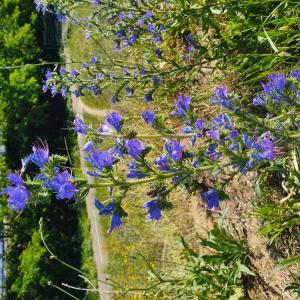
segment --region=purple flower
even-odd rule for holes
[[[177,161],[181,160],[181,159],[183,155],[184,146],[175,140],[174,139],[169,142],[165,144],[165,148],[170,157],[174,160],[172,161]]]
[[[19,211],[25,209],[29,199],[30,195],[30,193],[28,189],[22,185],[17,185],[19,186],[13,187],[11,186],[5,189],[1,192],[1,194],[5,194],[9,197],[8,201],[8,205],[12,210]]]
[[[276,156],[274,147],[275,148],[274,144],[272,140],[263,136],[261,136],[261,138],[260,136],[255,144],[254,142],[254,147],[257,151],[259,153],[252,153],[251,157],[257,160],[267,159],[268,160],[274,160]]]
[[[216,97],[214,97],[210,99],[210,102],[214,104],[220,105],[228,109],[233,109],[234,107],[234,100],[232,99],[228,99],[227,87],[225,86],[221,87],[216,87],[215,92]]]
[[[61,66],[59,70],[59,74],[62,76],[66,74],[66,70],[64,66]]]
[[[43,11],[42,12],[44,16],[46,12],[46,5],[39,0],[34,0],[35,4],[36,4],[36,8],[37,12]]]
[[[186,115],[187,110],[189,109],[191,100],[191,96],[180,95],[178,96],[178,100],[175,104],[175,107],[176,109],[174,113],[175,116],[181,117],[185,117]]]
[[[93,151],[93,142],[92,141],[88,141],[84,146],[82,149],[82,151],[87,152],[89,152]]]
[[[61,93],[62,97],[66,98],[67,96],[67,88],[63,86],[61,88]]]
[[[48,162],[49,156],[49,151],[48,144],[45,142],[40,141],[40,144],[37,143],[32,146],[33,153],[30,155],[30,159],[34,164],[40,168],[43,168],[45,164],[49,163]]]
[[[218,128],[213,128],[215,129],[212,129],[206,132],[205,134],[206,136],[218,141],[220,141],[220,132]]]
[[[152,33],[150,34],[155,34],[155,25],[151,23],[149,23],[147,27],[148,32]]]
[[[164,171],[166,171],[170,169],[168,156],[166,155],[162,155],[160,156],[156,159],[154,163],[158,166],[159,170]]]
[[[142,153],[145,148],[145,146],[141,141],[134,139],[130,139],[132,140],[125,140],[125,145],[127,149],[128,154],[134,159],[138,159],[138,158]]]
[[[57,198],[62,200],[63,199],[69,199],[69,200],[73,198],[76,192],[78,191],[76,187],[73,183],[69,182],[66,182],[60,186],[57,194]]]
[[[74,131],[78,133],[85,134],[83,135],[87,134],[87,126],[84,122],[83,120],[78,117],[76,117],[73,122],[74,127],[73,128]]]
[[[158,58],[162,58],[162,52],[160,48],[158,47],[157,47],[154,52],[155,52],[155,54]]]
[[[239,135],[239,131],[237,130],[233,130],[229,132],[228,137],[231,139],[237,138]]]
[[[127,175],[128,178],[133,179],[143,178],[144,176],[139,170],[137,164],[137,162],[135,161],[133,161],[128,165],[129,169],[129,173]]]
[[[90,30],[86,30],[85,33],[85,40],[88,41],[91,39],[91,31]]]
[[[109,114],[106,119],[107,124],[109,124],[111,126],[119,133],[121,132],[122,122],[122,116],[117,113],[117,112],[113,112]]]
[[[111,233],[113,230],[114,229],[118,227],[122,224],[122,221],[118,213],[117,212],[112,215],[112,216],[110,228],[109,227],[108,233]]]
[[[153,12],[151,11],[147,11],[145,15],[146,18],[149,19],[153,16]]]
[[[205,128],[205,124],[203,120],[199,119],[197,119],[195,123],[195,127],[200,131],[201,131]]]
[[[214,189],[210,189],[210,190],[202,194],[202,198],[206,201],[207,201],[207,208],[211,210],[211,209],[218,208],[219,208],[220,203],[219,196],[216,190]]]
[[[149,102],[153,100],[152,96],[152,92],[148,92],[145,96],[145,101],[148,102]]]
[[[253,147],[254,143],[254,139],[246,133],[244,133],[243,139],[244,143],[248,149],[254,148]]]
[[[217,160],[219,156],[219,153],[216,152],[215,149],[216,146],[214,144],[210,144],[208,147],[208,148],[205,154],[207,157],[213,160]]]
[[[289,99],[284,95],[284,91],[286,87],[286,78],[284,74],[276,75],[278,74],[272,74],[268,76],[268,82],[264,84],[263,82],[262,84],[263,88],[266,95],[270,97],[274,102],[275,103],[280,103],[283,101],[285,101]]]
[[[142,116],[146,123],[146,124],[150,125],[148,124],[154,125],[155,123],[155,112],[151,111],[145,111],[141,113]]]
[[[95,96],[98,96],[100,94],[99,90],[96,86],[92,86],[91,89],[91,90]]]
[[[227,93],[228,91],[226,86],[222,86],[224,87],[217,87],[215,88],[215,92],[216,96],[222,100],[227,100],[228,93],[227,95]]]
[[[148,215],[147,215],[149,220],[159,220],[161,216],[161,209],[159,203],[159,198],[157,197],[153,199],[145,203],[144,202],[144,207],[148,209]]]
[[[124,12],[120,12],[119,15],[119,17],[123,22],[126,18],[126,14]]]
[[[228,145],[228,149],[231,151],[239,150],[240,146],[238,142],[234,141],[236,142],[233,142]]]
[[[265,99],[263,95],[259,94],[257,94],[255,98],[253,100],[253,104],[256,106],[265,106],[267,105],[267,101]]]
[[[220,114],[213,120],[218,126],[223,127],[226,129],[230,129],[232,128],[232,124],[233,122],[231,117],[227,115],[223,114]]]
[[[112,201],[107,205],[106,206],[101,203],[98,199],[95,199],[95,205],[99,212],[99,215],[112,215],[111,223],[108,233],[110,233],[112,232],[114,228],[118,227],[122,224],[121,215],[122,209],[117,207],[116,208],[116,204],[114,200]],[[124,214],[124,210],[123,212],[122,216]]]
[[[133,95],[133,90],[131,88],[127,87],[125,90],[128,96],[128,97],[132,97]]]
[[[71,76],[75,77],[79,75],[79,74],[76,70],[72,68],[70,72]]]
[[[114,156],[112,155],[107,151],[101,152],[94,151],[92,152],[91,152],[89,157],[86,157],[86,161],[87,159],[93,166],[101,171],[102,170],[107,167],[111,167],[115,162],[116,160]]]
[[[293,77],[299,81],[300,81],[300,69],[293,71],[290,72],[290,76]]]
[[[15,173],[10,173],[7,178],[8,178],[8,179],[12,185],[21,186],[25,185],[24,184],[24,182],[22,178],[19,174]]]
[[[90,60],[90,65],[93,66],[95,65],[97,61],[97,57],[93,56],[92,56]]]

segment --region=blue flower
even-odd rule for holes
[[[174,113],[175,116],[181,117],[185,117],[186,115],[187,110],[189,109],[191,100],[191,96],[180,95],[178,96],[178,100],[175,104],[175,107],[176,109]]]
[[[162,58],[162,52],[160,48],[158,47],[157,47],[154,52],[155,52],[155,54],[158,58]]]
[[[33,152],[30,156],[30,160],[37,166],[40,168],[43,168],[46,163],[47,165],[49,158],[49,150],[48,145],[46,142],[42,142],[41,140],[40,144],[36,143],[37,144],[34,144],[32,148]]]
[[[235,106],[234,101],[233,99],[229,99],[228,96],[227,87],[225,86],[221,87],[216,87],[215,89],[215,93],[216,97],[211,98],[210,101],[210,102],[214,104],[220,105],[228,109],[234,109]]]
[[[217,160],[219,156],[219,152],[218,154],[215,150],[216,146],[214,144],[210,144],[208,147],[208,149],[206,151],[205,155],[209,158],[213,160]]]
[[[54,176],[52,180],[49,180],[47,177],[43,178],[39,178],[44,182],[43,187],[53,190],[56,194],[56,198],[59,200],[67,199],[69,200],[73,198],[75,194],[78,190],[74,184],[71,181],[73,178],[70,173],[66,172],[68,171],[65,171],[61,172],[57,172],[55,176]]]
[[[114,200],[112,201],[107,205],[106,206],[101,203],[98,199],[95,199],[95,205],[96,207],[99,211],[99,215],[112,215],[111,223],[108,233],[110,233],[112,232],[114,228],[119,227],[122,223],[121,217],[121,213],[125,214],[124,213],[120,207],[116,207],[116,204]]]
[[[149,19],[153,16],[153,12],[151,11],[147,11],[145,15],[146,18]]]
[[[215,93],[218,98],[222,100],[227,100],[228,93],[227,86],[222,86],[224,87],[216,87],[215,89]]]
[[[154,85],[158,85],[163,83],[163,80],[156,76],[153,76],[152,78]]]
[[[145,148],[145,146],[141,141],[134,139],[130,139],[132,140],[125,140],[125,145],[127,149],[128,154],[134,159],[138,159],[138,158],[142,153]]]
[[[232,142],[228,145],[228,149],[231,151],[239,150],[240,146],[238,142],[234,141],[236,142]]]
[[[73,122],[74,125],[73,130],[78,133],[85,134],[87,134],[87,126],[84,122],[83,120],[78,117],[76,117]]]
[[[256,149],[258,153],[252,153],[251,157],[257,160],[265,159],[270,160],[274,160],[276,156],[275,151],[275,146],[272,140],[268,138],[266,138],[263,134],[262,136],[258,138],[256,143],[254,144],[254,148]]]
[[[293,77],[299,81],[300,81],[300,69],[293,71],[290,72],[290,76]]]
[[[253,147],[254,143],[254,139],[246,133],[244,133],[243,139],[244,143],[248,149],[254,148]]]
[[[168,156],[166,155],[162,155],[160,156],[156,159],[154,163],[158,166],[159,170],[164,171],[166,171],[170,169]]]
[[[136,161],[132,161],[128,166],[129,168],[129,173],[127,175],[128,178],[133,179],[143,178],[145,176],[139,171]]]
[[[202,198],[206,201],[207,201],[207,208],[211,210],[211,209],[218,208],[219,208],[220,203],[219,196],[216,190],[214,189],[210,189],[210,190],[202,194]]]
[[[111,126],[119,133],[121,132],[122,122],[122,116],[117,113],[117,112],[113,112],[109,114],[106,119],[107,124],[109,124]]]
[[[153,199],[145,203],[144,202],[144,207],[148,209],[148,215],[147,215],[149,220],[159,220],[161,216],[161,209],[159,203],[159,198],[157,197]]]
[[[111,167],[115,162],[116,160],[114,156],[112,155],[107,151],[101,152],[94,151],[90,153],[90,156],[86,157],[86,160],[90,162],[94,167],[101,171],[102,170],[107,167]]]
[[[8,206],[13,210],[18,211],[25,209],[30,196],[30,193],[28,189],[24,186],[24,182],[20,175],[16,173],[10,173],[8,176],[9,181],[13,185],[3,189],[0,194],[5,194],[9,196],[8,202]]]
[[[8,205],[12,210],[19,211],[25,209],[29,199],[30,195],[30,193],[28,189],[22,185],[17,185],[19,186],[13,187],[11,186],[5,189],[1,192],[1,194],[5,194],[9,197],[8,201]]]
[[[72,68],[70,72],[71,76],[75,77],[79,75],[79,74],[76,70]]]
[[[120,157],[123,157],[124,153],[124,151],[123,147],[118,140],[117,138],[116,143],[116,145],[108,151],[112,154]]]
[[[8,179],[12,185],[20,186],[22,185],[23,187],[24,183],[24,182],[22,178],[19,174],[15,173],[10,173],[7,178],[8,178]]]
[[[196,130],[197,128],[200,132],[201,131],[205,128],[205,124],[203,120],[199,119],[197,119],[195,123]]]
[[[128,96],[128,97],[132,97],[133,95],[133,90],[131,88],[127,87],[125,90]]]
[[[151,111],[145,111],[141,113],[142,116],[146,123],[146,124],[150,125],[148,124],[154,125],[155,123],[155,112]]]
[[[263,95],[259,94],[257,94],[255,98],[253,100],[253,104],[256,106],[266,106],[267,104],[267,102]]]
[[[226,129],[232,129],[233,124],[232,124],[233,122],[231,117],[227,115],[224,114],[220,114],[213,120],[218,126],[223,127]]]
[[[280,103],[289,99],[285,96],[284,93],[286,86],[286,82],[287,84],[286,78],[284,74],[276,75],[278,74],[272,74],[268,76],[268,81],[266,84],[262,83],[263,88],[266,95],[270,97],[273,101],[275,103]]]
[[[86,152],[90,152],[93,151],[93,142],[91,141],[89,141],[83,146],[82,151]]]
[[[218,141],[220,141],[220,132],[218,128],[213,128],[215,129],[212,129],[206,132],[205,134],[206,136]]]
[[[122,221],[118,213],[117,212],[112,215],[112,216],[110,228],[109,227],[108,233],[111,233],[113,230],[114,229],[118,227],[122,224]]]
[[[44,16],[46,12],[46,5],[39,0],[34,0],[35,4],[36,4],[36,8],[37,12],[43,11],[42,12]]]
[[[92,86],[91,89],[91,90],[95,96],[98,96],[100,94],[99,90],[96,86]]]
[[[152,92],[148,92],[145,96],[145,101],[148,102],[149,102],[153,100],[152,96]]]
[[[60,186],[57,194],[57,198],[60,199],[69,199],[69,200],[73,198],[76,192],[78,191],[76,187],[73,183],[69,182],[67,182]]]
[[[165,148],[167,152],[172,159],[172,160],[176,162],[177,161],[181,160],[183,155],[184,146],[176,141],[177,140],[172,139],[171,141],[165,144]]]
[[[124,12],[120,12],[119,15],[119,17],[123,22],[126,18],[126,14]]]
[[[97,61],[97,57],[93,56],[92,56],[90,60],[90,65],[93,66],[95,65]]]
[[[155,34],[155,25],[154,25],[151,23],[149,23],[147,27],[148,32],[153,33],[151,34]]]
[[[237,138],[239,135],[239,131],[237,130],[233,130],[229,132],[228,137],[231,139]]]

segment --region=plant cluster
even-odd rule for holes
[[[46,72],[43,88],[44,92],[50,91],[53,97],[60,93],[65,98],[75,85],[74,95],[78,97],[84,93],[92,93],[97,97],[107,88],[113,90],[112,104],[128,98],[150,102],[166,97],[176,101],[167,111],[155,110],[143,110],[140,116],[150,128],[150,134],[137,131],[127,118],[116,111],[109,113],[98,128],[94,128],[78,117],[74,120],[73,127],[74,131],[85,136],[88,141],[82,150],[90,167],[87,175],[94,178],[94,184],[73,177],[71,171],[65,167],[66,158],[50,155],[46,142],[33,146],[33,152],[23,160],[22,175],[31,163],[40,170],[25,183],[18,173],[9,174],[10,186],[2,191],[8,198],[8,205],[18,212],[31,203],[29,189],[35,193],[53,192],[58,201],[80,198],[93,188],[109,187],[110,199],[95,199],[95,204],[101,216],[111,216],[110,232],[123,223],[127,215],[124,205],[129,189],[145,183],[149,186],[144,207],[149,220],[160,220],[163,211],[171,208],[170,194],[179,187],[191,192],[199,192],[199,186],[208,179],[215,184],[207,185],[201,197],[205,202],[208,210],[219,211],[227,197],[224,190],[237,173],[246,176],[249,171],[257,173],[256,192],[264,200],[256,205],[255,214],[262,220],[263,226],[261,232],[270,238],[270,244],[285,237],[288,233],[293,236],[299,225],[299,192],[300,188],[299,147],[300,70],[295,67],[299,53],[297,45],[297,15],[298,1],[233,1],[174,1],[87,1],[35,1],[36,9],[45,13],[55,13],[60,21],[64,22],[68,19],[84,29],[86,42],[99,35],[115,41],[115,51],[130,51],[134,62],[114,59],[107,53],[109,63],[94,55],[89,60],[68,70],[63,66]],[[218,237],[215,243],[202,240],[202,244],[211,247],[230,261],[230,267],[220,267],[218,257],[197,256],[194,266],[198,277],[205,269],[206,275],[196,283],[200,286],[210,276],[219,276],[218,282],[230,280],[228,293],[218,283],[212,292],[211,287],[199,292],[202,297],[218,296],[217,290],[221,290],[223,299],[240,291],[233,288],[243,272],[253,276],[242,259],[233,258],[223,247],[222,235],[214,229],[211,234]],[[205,77],[219,79],[226,74],[229,79],[226,85],[217,86],[208,101],[211,110],[219,110],[218,114],[211,113],[209,118],[200,117],[195,107],[200,96],[186,92]],[[78,5],[88,5],[91,13],[85,18],[75,16]],[[273,186],[277,192],[278,200],[266,201],[266,197],[274,197]],[[112,143],[106,150],[102,147]],[[265,81],[258,87],[259,80]],[[160,153],[154,160],[155,153]]]

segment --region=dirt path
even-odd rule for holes
[[[94,257],[97,271],[97,278],[99,281],[98,287],[99,289],[99,296],[101,300],[110,300],[110,286],[104,283],[107,277],[104,271],[106,265],[108,260],[107,256],[104,250],[104,242],[103,233],[99,221],[99,217],[98,213],[94,204],[96,193],[95,189],[91,189],[89,193],[86,198],[86,206],[89,220],[90,224],[90,232],[92,237]],[[79,98],[72,96],[72,100],[73,110],[77,115],[83,119],[83,107],[82,103]],[[84,174],[87,169],[87,165],[82,152],[80,154],[80,161],[81,169]],[[79,149],[82,149],[85,143],[85,139],[83,135],[78,135],[77,140]],[[93,178],[88,177],[88,182],[93,184]],[[96,111],[95,114],[98,115]]]
[[[86,205],[90,226],[90,231],[92,239],[94,259],[96,264],[98,284],[99,295],[99,299],[104,300],[111,300],[111,290],[109,285],[105,283],[107,277],[104,271],[105,267],[107,264],[108,258],[106,253],[104,250],[104,243],[103,233],[99,221],[99,217],[98,212],[94,204],[95,201],[96,191],[92,188],[86,198]],[[99,117],[107,115],[108,111],[104,110],[98,110],[87,106],[81,101],[80,97],[76,97],[72,92],[72,105],[74,113],[83,120],[83,113],[85,112],[93,116]],[[87,169],[87,165],[82,152],[80,152],[80,164],[82,172],[85,174]],[[82,149],[86,141],[84,135],[78,135],[77,137],[78,145],[79,149]],[[64,53],[66,62],[70,62],[71,58],[67,48],[64,46]],[[89,177],[87,179],[89,183],[93,183],[93,178]],[[66,38],[66,28],[63,31],[63,37]]]

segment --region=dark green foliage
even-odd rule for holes
[[[156,295],[157,299],[170,299],[172,295],[176,296],[180,295],[180,299],[225,299],[239,299],[244,296],[246,296],[245,287],[248,282],[255,274],[250,262],[250,252],[247,243],[234,235],[229,228],[225,229],[215,224],[214,228],[209,232],[208,238],[204,238],[200,237],[200,245],[202,246],[200,252],[193,250],[183,239],[184,249],[182,259],[176,270],[176,279],[170,279],[170,273],[165,278],[162,274],[161,277],[154,276],[160,280],[160,288]]]
[[[67,128],[68,113],[65,101],[58,97],[52,98],[48,95],[41,95],[41,84],[44,70],[35,67],[7,68],[37,62],[47,56],[57,60],[59,56],[57,49],[49,54],[42,50],[42,26],[41,18],[35,11],[34,0],[8,0],[0,2],[0,69],[0,102],[1,142],[5,143],[7,152],[6,159],[8,167],[13,170],[21,170],[21,159],[31,152],[31,146],[39,138],[47,140],[51,153],[66,154],[64,137],[68,135],[61,128]],[[47,284],[50,281],[59,286],[62,282],[81,287],[83,284],[77,273],[62,266],[57,262],[50,259],[49,255],[41,244],[38,231],[40,218],[43,217],[47,244],[60,258],[77,267],[81,266],[81,241],[77,216],[77,210],[73,203],[59,202],[53,197],[41,194],[35,196],[31,199],[32,203],[40,203],[25,210],[19,217],[11,212],[5,207],[1,207],[1,216],[5,215],[9,227],[10,239],[9,246],[6,252],[6,299],[26,299],[30,300],[45,299],[68,299],[70,298]],[[5,164],[1,156],[1,180],[6,175]],[[36,173],[35,167],[31,167],[30,172]],[[79,297],[83,295],[79,292],[74,294]],[[41,201],[35,201],[34,197],[39,197]],[[1,187],[6,183],[1,181]]]

